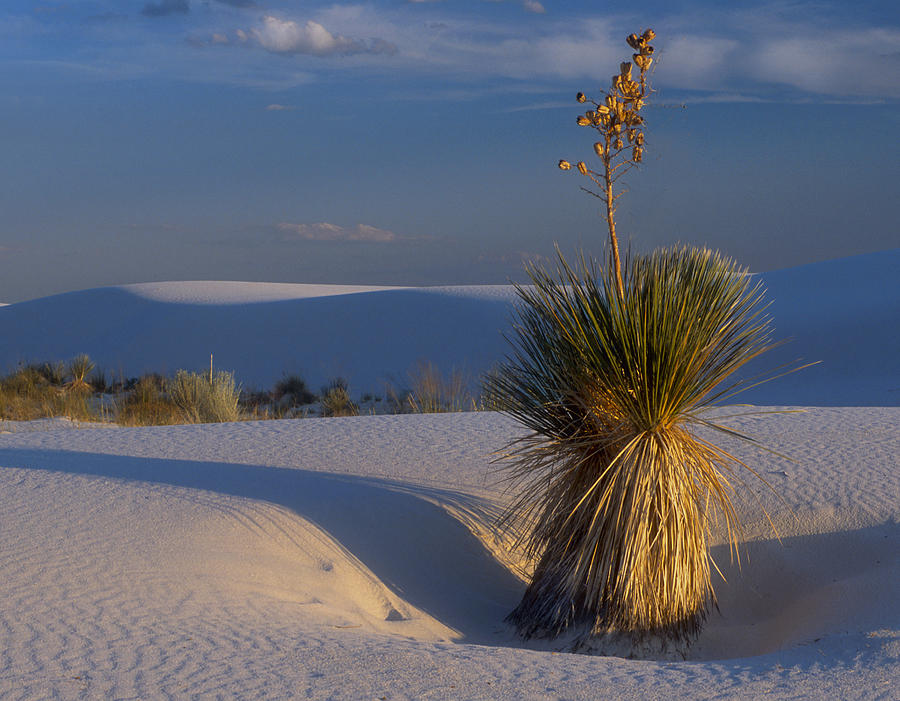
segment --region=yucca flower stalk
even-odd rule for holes
[[[508,617],[523,636],[556,636],[574,626],[585,626],[594,634],[617,631],[639,636],[650,634],[685,640],[697,632],[714,600],[708,545],[711,528],[718,523],[735,549],[740,531],[732,503],[739,460],[695,432],[700,425],[740,435],[704,417],[706,408],[741,389],[732,374],[773,345],[761,287],[731,260],[703,248],[665,248],[626,261],[620,294],[615,271],[583,258],[575,270],[560,255],[555,277],[536,266],[529,267],[531,286],[516,286],[520,298],[510,358],[487,382],[490,396],[498,408],[523,424],[531,433],[509,448],[510,476],[522,489],[506,515],[507,523],[526,524],[525,548],[535,563],[533,578],[520,604]]]
[[[642,162],[645,145],[644,120],[640,114],[652,92],[649,76],[653,62],[654,47],[648,43],[657,36],[651,28],[640,34],[631,34],[625,40],[635,52],[631,62],[621,62],[618,73],[612,76],[610,88],[599,102],[591,99],[581,92],[576,93],[576,99],[579,104],[589,103],[594,107],[575,118],[578,125],[594,129],[600,138],[592,147],[600,162],[600,168],[596,171],[581,160],[575,164],[579,173],[589,178],[596,189],[581,187],[584,191],[604,201],[605,207],[604,213],[609,235],[610,255],[616,290],[620,297],[625,296],[615,218],[616,202],[623,192],[615,192],[619,180],[631,169]],[[560,170],[571,170],[572,164],[565,159],[558,162]],[[637,66],[638,74],[633,77],[633,66]]]

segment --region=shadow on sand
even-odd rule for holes
[[[490,554],[470,530],[438,504],[478,519],[492,517],[492,504],[463,493],[373,479],[275,467],[42,450],[1,449],[0,465],[163,484],[270,502],[287,508],[330,534],[403,599],[461,634],[464,642],[496,645],[505,615],[515,606],[525,586]]]

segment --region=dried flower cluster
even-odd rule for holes
[[[619,72],[612,77],[610,89],[600,102],[587,98],[584,93],[577,93],[576,98],[580,104],[589,103],[594,107],[576,118],[578,125],[594,128],[602,138],[593,145],[594,151],[601,161],[602,167],[598,170],[591,169],[583,160],[574,164],[581,174],[590,178],[599,189],[599,193],[589,188],[581,188],[606,202],[606,217],[610,235],[611,251],[619,295],[624,294],[614,217],[616,200],[621,193],[614,193],[614,185],[629,169],[643,160],[645,138],[643,130],[644,121],[640,113],[651,91],[648,79],[648,73],[653,63],[653,48],[649,43],[656,36],[651,28],[640,34],[630,34],[625,41],[634,50],[633,61],[621,63]],[[559,160],[558,167],[562,170],[570,170],[573,166],[568,160]],[[635,77],[632,73],[635,65],[640,73]]]

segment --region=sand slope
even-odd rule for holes
[[[362,698],[629,698],[688,695],[694,698],[892,698],[900,675],[900,471],[898,467],[900,409],[813,409],[804,414],[743,418],[738,424],[799,459],[795,465],[763,453],[748,456],[784,500],[753,487],[781,530],[783,544],[773,540],[753,498],[740,506],[747,524],[749,560],[739,572],[719,546],[714,551],[729,580],[718,585],[720,604],[686,662],[642,661],[557,653],[537,642],[524,649],[501,620],[522,593],[523,583],[493,555],[492,521],[504,499],[490,474],[489,455],[519,430],[509,419],[493,414],[391,416],[129,429],[58,429],[0,435],[0,693],[17,698],[76,697],[159,698],[175,696]]]
[[[516,297],[509,286],[394,288],[223,282],[168,282],[108,287],[59,295],[0,307],[0,369],[12,369],[18,362],[64,360],[86,351],[109,375],[129,377],[152,371],[171,373],[180,368],[198,370],[207,369],[211,352],[217,367],[235,371],[238,381],[248,387],[269,388],[286,373],[300,373],[315,391],[334,377],[345,377],[356,394],[381,391],[386,380],[401,388],[408,385],[408,373],[419,361],[429,361],[446,370],[466,371],[474,381],[509,352],[503,333],[509,331],[510,307]],[[820,365],[745,393],[741,401],[758,404],[845,405],[900,406],[900,248],[895,250],[768,273],[760,277],[769,289],[777,338],[794,340],[757,363],[754,373],[797,360],[822,361]]]

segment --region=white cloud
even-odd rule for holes
[[[268,111],[287,111],[292,110],[295,108],[292,106],[274,103],[266,106],[265,109]]]
[[[312,224],[281,222],[275,226],[283,234],[283,240],[305,240],[314,241],[390,243],[402,240],[400,236],[391,231],[364,224],[358,224],[353,227],[345,227],[326,222],[310,223]]]
[[[535,0],[523,0],[523,6],[526,11],[538,14],[544,14],[546,11],[542,3]]]
[[[900,97],[900,29],[869,29],[852,31],[835,31],[823,36],[793,37],[789,40],[763,41],[757,46],[748,59],[748,72],[758,79],[789,85],[812,93],[864,96]]]
[[[290,20],[283,20],[273,16],[264,16],[261,27],[253,29],[250,33],[262,47],[274,53],[304,54],[318,56],[359,54],[364,53],[387,54],[396,53],[396,46],[386,41],[377,39],[365,41],[346,37],[339,34],[333,34],[320,23],[310,20],[303,24]]]

